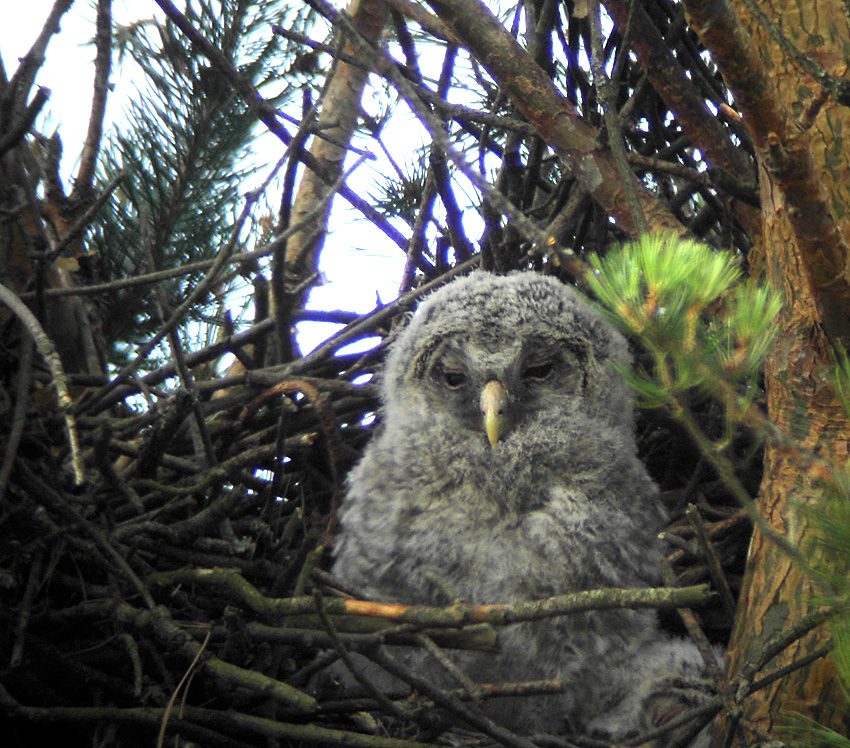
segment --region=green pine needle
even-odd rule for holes
[[[603,258],[594,255],[589,260],[595,272],[587,279],[614,322],[628,333],[639,337],[655,358],[654,387],[646,380],[632,381],[643,404],[657,403],[664,398],[656,386],[671,393],[680,393],[696,386],[711,390],[710,384],[715,378],[739,380],[751,378],[757,374],[775,339],[777,329],[774,323],[782,304],[778,295],[747,280],[743,281],[738,259],[733,255],[669,233],[646,236],[612,251]]]

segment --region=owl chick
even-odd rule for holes
[[[376,600],[441,606],[459,600],[470,603],[516,603],[601,587],[638,588],[660,584],[660,532],[666,521],[656,488],[637,457],[630,393],[615,368],[631,361],[626,342],[578,293],[555,280],[531,272],[499,276],[479,271],[441,288],[424,302],[391,347],[382,380],[382,422],[351,475],[335,552],[334,575]],[[512,625],[499,632],[499,653],[453,653],[452,658],[473,680],[489,683],[561,678],[567,687],[563,695],[501,698],[488,714],[512,729],[528,733],[593,734],[619,740],[663,722],[655,703],[669,715],[689,699],[671,695],[685,677],[702,674],[702,660],[691,643],[672,639],[659,630],[653,610],[614,610]],[[438,663],[411,649],[407,661],[441,685],[457,688]]]

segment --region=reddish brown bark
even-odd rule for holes
[[[781,93],[770,70],[761,59],[758,50],[773,49],[779,58],[785,55],[768,36],[761,45],[751,37],[729,5],[705,0],[685,0],[690,25],[696,30],[721,70],[754,141],[762,170],[762,195],[766,184],[774,185],[781,195],[783,217],[790,223],[808,288],[798,290],[812,296],[818,312],[818,320],[832,340],[850,348],[850,282],[847,277],[848,248],[833,211],[833,205],[822,178],[825,162],[816,163],[811,146],[811,135],[790,114],[801,106],[796,89],[787,87]],[[820,9],[812,14],[811,23],[834,24]],[[787,32],[792,41],[803,36],[803,26],[789,26]],[[801,75],[793,67],[787,71],[790,78],[798,79]],[[768,193],[767,199],[775,202],[777,197]],[[835,13],[842,13],[836,3]]]
[[[847,237],[850,226],[844,205],[848,162],[846,148],[837,148],[836,136],[850,123],[846,110],[823,100],[819,86],[796,69],[762,23],[746,16],[746,3],[736,4],[745,22],[725,3],[684,0],[690,21],[720,68],[753,139],[759,157],[763,231],[767,276],[772,285],[784,291],[786,302],[780,338],[765,367],[770,419],[804,449],[790,453],[774,442],[767,446],[764,477],[758,501],[759,509],[771,525],[799,546],[807,546],[818,531],[812,519],[829,499],[805,455],[812,452],[838,466],[845,465],[850,449],[850,423],[828,379],[830,345],[850,340],[850,284],[847,279]],[[786,629],[815,608],[816,584],[771,541],[757,530],[753,538],[728,659],[731,678],[750,669],[766,639]],[[831,660],[823,657],[760,690],[744,700],[741,725],[746,737],[780,736],[791,712],[799,712],[841,731],[842,700]],[[849,42],[840,4],[829,0],[814,5],[773,2],[770,15],[798,49],[821,49],[823,62],[847,58]],[[829,637],[823,626],[789,646],[762,669],[761,675],[790,664],[822,647]]]

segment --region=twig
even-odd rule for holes
[[[198,649],[197,653],[185,671],[180,681],[174,689],[164,710],[162,721],[156,744],[157,748],[162,748],[169,719],[171,717],[177,697],[183,686],[193,673],[208,645],[212,634],[212,626],[208,627],[206,638],[202,644]]]
[[[274,301],[272,311],[275,324],[275,340],[276,362],[287,362],[296,356],[296,348],[292,336],[291,307],[297,296],[290,291],[288,281],[303,279],[288,277],[294,269],[288,261],[289,234],[285,234],[274,242],[271,257],[271,295]],[[278,231],[289,229],[292,222],[292,204],[298,161],[290,156],[284,174],[283,185],[278,216]],[[294,153],[302,150],[309,134],[310,127],[316,120],[317,114],[328,87],[327,82],[321,91],[318,99],[304,116],[287,150]],[[317,226],[309,229],[310,241],[323,229],[323,222],[317,222]],[[329,201],[321,200],[322,205],[327,206]],[[293,237],[301,233],[294,232]]]
[[[422,256],[426,243],[426,228],[433,215],[433,209],[437,198],[436,180],[433,163],[430,163],[416,213],[406,254],[405,263],[399,283],[400,292],[405,293],[412,288],[415,277],[416,269],[422,260]]]
[[[366,689],[381,706],[390,714],[402,719],[406,716],[401,709],[388,698],[355,664],[332,622],[326,613],[321,592],[317,586],[314,591],[313,597],[315,601],[317,613],[322,624],[330,639],[334,649],[352,677]]]
[[[730,461],[701,429],[688,408],[678,397],[670,395],[670,403],[674,417],[681,423],[729,489],[754,524],[767,537],[805,569],[805,562],[799,549],[784,536],[771,526],[760,512],[735,473],[734,467]]]
[[[591,67],[599,96],[609,145],[616,169],[619,176],[636,235],[648,233],[649,226],[639,198],[635,176],[628,167],[627,156],[616,105],[616,93],[605,71],[605,63],[602,42],[600,14],[601,5],[599,0],[593,0],[589,14],[591,37]]]
[[[178,331],[173,327],[165,336],[182,385],[188,395],[197,435],[201,441],[200,450],[196,444],[196,452],[203,452],[198,457],[203,458],[207,467],[215,467],[217,461],[210,436],[200,408],[197,390],[194,380],[186,363],[184,349]],[[150,224],[143,212],[141,223],[142,224],[141,239],[142,250],[151,266],[155,263],[151,247]],[[167,308],[167,298],[162,285],[157,285],[154,290],[154,308],[161,324],[165,323],[165,312]]]
[[[7,152],[18,145],[32,126],[34,122],[50,95],[50,90],[44,87],[39,87],[36,93],[23,114],[11,127],[0,140],[0,156],[2,156]]]
[[[46,262],[51,262],[61,255],[65,249],[82,236],[84,232],[107,202],[113,193],[126,177],[126,172],[119,172],[100,193],[91,205],[54,247],[52,247],[49,255],[45,258]],[[74,287],[66,289],[47,289],[42,292],[44,296],[78,295]]]
[[[789,627],[778,632],[766,640],[741,669],[737,676],[737,695],[740,697],[749,690],[751,678],[769,662],[793,643],[838,614],[846,613],[846,608],[842,606],[835,606],[814,611],[802,617]]]
[[[133,673],[133,687],[132,692],[134,696],[138,697],[142,694],[143,669],[138,646],[135,639],[127,632],[119,634],[118,638],[124,645],[132,665]]]
[[[122,494],[127,501],[127,506],[132,507],[135,512],[141,515],[144,511],[144,503],[135,490],[125,482],[123,478],[117,471],[110,458],[109,445],[112,438],[112,431],[108,426],[102,426],[96,438],[93,456],[97,467],[107,484]]]
[[[425,694],[437,704],[447,709],[461,717],[471,725],[503,744],[512,748],[536,748],[529,740],[521,737],[498,725],[479,711],[470,709],[461,701],[435,686],[428,680],[410,671],[395,660],[383,647],[379,647],[375,652],[371,653],[371,659],[396,677],[410,684],[418,691]]]
[[[706,602],[713,596],[706,584],[680,588],[604,589],[579,592],[528,602],[511,604],[456,604],[443,608],[415,606],[336,598],[323,600],[329,614],[377,617],[396,622],[428,627],[452,627],[484,622],[496,625],[504,625],[596,610],[686,607]],[[278,617],[316,613],[313,597],[283,598],[267,598],[237,572],[227,569],[178,569],[173,571],[153,573],[147,580],[150,584],[161,586],[192,583],[224,588],[237,600],[259,614]]]
[[[450,44],[458,47],[462,46],[462,41],[436,16],[426,11],[423,7],[408,0],[387,0],[387,4],[391,6],[394,10],[409,18],[437,37],[444,39]]]
[[[22,110],[38,72],[45,60],[46,49],[53,35],[60,31],[60,19],[72,5],[74,0],[56,0],[37,38],[27,53],[20,59],[20,63],[7,88],[7,95],[0,108],[0,124],[6,125],[8,118],[14,116]]]
[[[188,19],[168,0],[155,0],[166,15],[210,61],[214,68],[226,78],[235,91],[263,123],[287,146],[292,142],[293,137],[278,121],[280,113],[262,97],[250,81],[239,73],[230,61],[190,23]],[[306,166],[316,173],[327,184],[335,186],[332,192],[337,192],[363,214],[371,222],[381,227],[388,237],[402,248],[406,246],[406,238],[391,225],[368,201],[361,198],[352,190],[343,184],[337,187],[336,175],[329,173],[309,152],[299,148],[295,154]]]
[[[688,709],[670,720],[661,727],[643,733],[629,740],[629,744],[637,746],[646,744],[675,730],[686,725],[693,724],[693,734],[689,735],[685,745],[689,745],[695,734],[711,721],[723,709],[723,702],[718,698],[713,698],[708,703]],[[677,746],[682,744],[676,742]]]
[[[87,198],[93,191],[93,183],[103,131],[103,126],[109,89],[109,76],[111,71],[112,49],[112,23],[111,0],[98,0],[95,35],[95,48],[96,46],[94,89],[91,109],[86,137],[78,171],[74,183],[72,198]]]
[[[723,571],[721,563],[716,550],[708,536],[704,521],[695,505],[690,503],[686,510],[686,515],[695,533],[698,543],[708,567],[709,574],[715,587],[719,592],[724,610],[730,623],[734,621],[735,615],[735,601]]]
[[[89,411],[105,406],[106,397],[131,376],[144,364],[148,356],[165,337],[182,322],[187,312],[203,298],[217,279],[219,273],[227,263],[237,242],[243,226],[257,197],[251,194],[247,199],[229,240],[219,251],[215,262],[208,273],[189,294],[168,320],[139,351],[133,361],[128,364],[93,398],[82,404],[82,412]]]
[[[0,505],[2,505],[8,483],[26,423],[26,415],[30,397],[30,389],[32,382],[32,371],[34,344],[30,337],[25,337],[21,344],[18,375],[15,387],[15,404],[3,457],[2,467],[0,467]]]
[[[244,687],[298,711],[302,714],[316,712],[317,702],[313,697],[287,684],[258,672],[254,672],[225,662],[213,655],[209,655],[200,661],[203,672],[222,688],[229,691],[235,687]],[[152,632],[158,640],[191,662],[195,660],[203,648],[173,621],[168,610],[164,606],[148,611],[141,610],[122,602],[113,602],[110,614],[113,620],[132,626],[135,630]]]
[[[320,542],[321,547],[327,545],[332,539],[335,527],[337,512],[342,496],[342,476],[339,469],[339,464],[341,447],[338,436],[339,427],[334,413],[328,406],[320,391],[314,384],[302,379],[295,379],[277,383],[252,401],[242,412],[239,417],[240,423],[245,423],[269,399],[282,394],[289,395],[300,393],[304,395],[316,411],[326,443],[333,490],[332,503],[324,536]]]
[[[464,672],[450,659],[446,655],[434,641],[431,637],[424,633],[415,633],[414,637],[419,645],[423,647],[439,664],[450,676],[462,686],[462,693],[468,698],[480,704],[481,694],[477,686],[468,675]]]
[[[70,504],[65,497],[50,487],[24,463],[19,468],[30,485],[37,487],[40,501],[49,505],[82,529],[92,542],[104,555],[103,565],[110,571],[122,576],[135,590],[148,608],[153,609],[156,605],[148,589],[122,554],[117,551],[101,529],[80,514],[75,507]]]
[[[71,459],[76,485],[82,485],[85,480],[83,464],[79,448],[79,442],[73,414],[71,410],[73,403],[68,391],[66,377],[57,351],[53,343],[35,316],[23,302],[8,288],[0,283],[0,302],[6,305],[18,318],[31,337],[50,371],[53,385],[56,391],[58,406],[64,417],[71,454]]]
[[[701,656],[707,672],[712,676],[720,693],[725,705],[731,701],[728,683],[718,662],[714,651],[693,611],[689,608],[679,606],[677,613],[684,624],[690,638]],[[675,574],[670,564],[662,562],[661,572],[665,583],[671,586],[675,585]]]
[[[620,118],[630,118],[638,101],[649,84],[661,96],[671,113],[675,113],[677,123],[683,128],[691,142],[705,154],[707,162],[723,169],[740,180],[755,181],[753,165],[745,150],[733,143],[728,131],[706,105],[706,98],[718,100],[716,96],[708,97],[700,91],[690,71],[686,71],[681,60],[682,53],[677,41],[686,27],[683,14],[677,17],[664,36],[652,20],[643,3],[632,0],[603,0],[606,8],[619,29],[630,32],[630,49],[622,47],[621,58],[633,51],[645,70],[643,81],[636,87],[633,95],[620,111]],[[691,59],[695,68],[700,65],[699,54],[693,54]],[[630,159],[638,154],[630,152]]]
[[[272,33],[304,45],[317,52],[322,52],[349,64],[363,68],[368,70],[368,67],[362,58],[347,54],[336,46],[331,45],[316,41],[306,35],[294,30],[285,28],[277,24],[271,24]]]
[[[747,691],[748,695],[753,693],[784,677],[790,673],[807,666],[813,662],[826,656],[834,649],[835,644],[831,642],[809,654],[794,661],[754,681],[748,686]]]
[[[456,266],[439,277],[405,294],[394,301],[363,317],[329,338],[309,354],[283,368],[287,373],[298,374],[309,369],[312,365],[329,357],[337,350],[386,322],[396,315],[407,311],[422,297],[453,279],[470,271],[479,265],[480,257],[476,255],[469,260]]]
[[[169,720],[169,732],[179,733],[203,743],[224,748],[250,748],[257,745],[256,738],[265,738],[280,741],[284,744],[307,744],[345,748],[445,748],[436,744],[379,736],[365,735],[354,732],[308,724],[288,723],[231,710],[221,710],[186,706],[184,718]],[[92,725],[115,724],[156,727],[161,724],[164,710],[160,708],[134,707],[130,708],[110,707],[36,707],[19,705],[0,684],[0,704],[10,705],[9,714],[16,719],[32,723]],[[250,744],[226,735],[252,736]]]
[[[13,670],[19,667],[23,661],[26,636],[36,592],[43,580],[42,576],[43,570],[43,551],[39,550],[31,562],[25,590],[21,600],[17,623],[15,630],[15,637],[9,664]]]
[[[542,231],[531,220],[473,168],[451,142],[441,123],[429,110],[420,99],[416,88],[398,69],[395,62],[389,58],[383,50],[376,49],[359,34],[346,13],[337,11],[325,0],[309,0],[310,4],[320,9],[324,15],[347,30],[365,55],[369,55],[377,60],[376,65],[377,70],[389,79],[426,129],[434,141],[456,165],[459,169],[500,213],[508,217],[516,230],[529,242],[536,243],[543,240]],[[572,251],[565,248],[566,253]]]
[[[180,324],[188,311],[204,297],[214,284],[223,267],[231,261],[232,252],[238,241],[244,224],[248,217],[251,209],[259,197],[259,193],[255,192],[248,195],[242,211],[237,219],[230,238],[225,246],[220,249],[218,255],[208,272],[167,321],[142,348],[133,361],[127,365],[92,399],[82,404],[82,412],[93,411],[107,406],[106,398],[122,383],[135,373],[147,359],[148,355],[163,339],[169,332]],[[328,193],[303,220],[288,229],[274,240],[279,242],[282,236],[288,236],[308,226],[324,209],[324,202],[332,198],[335,189],[343,183],[348,174],[347,171]],[[268,252],[274,252],[274,242]],[[269,320],[269,326],[274,325],[273,321]]]

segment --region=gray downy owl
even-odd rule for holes
[[[631,361],[626,341],[572,289],[551,278],[528,272],[499,276],[480,271],[453,282],[427,298],[391,346],[381,383],[382,417],[380,428],[351,474],[335,551],[334,576],[378,601],[441,606],[460,600],[469,603],[516,603],[601,587],[636,588],[659,585],[662,548],[658,536],[667,520],[655,486],[637,457],[630,393],[614,367]],[[679,687],[683,680],[703,677],[705,666],[694,645],[660,631],[653,610],[613,610],[512,625],[500,630],[498,654],[454,652],[449,656],[475,681],[489,683],[561,678],[567,686],[563,695],[502,698],[487,714],[508,727],[524,733],[589,734],[619,740],[651,728],[695,700]],[[405,655],[410,665],[444,687],[458,687],[428,655],[411,649]]]

